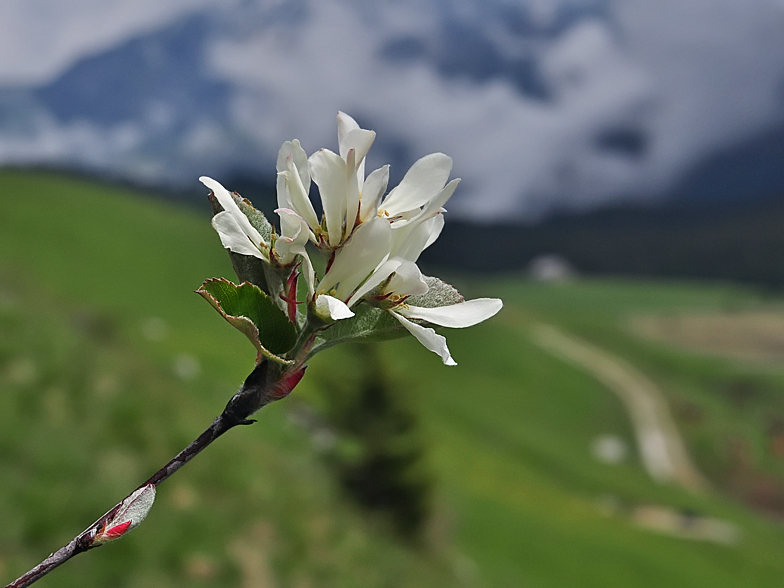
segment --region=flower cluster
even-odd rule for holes
[[[280,220],[280,234],[272,232],[267,240],[240,207],[240,201],[215,180],[205,177],[199,178],[211,190],[223,210],[214,215],[213,224],[225,248],[234,253],[257,258],[269,267],[289,272],[288,289],[277,294],[289,302],[289,319],[298,326],[296,277],[302,275],[307,285],[306,304],[308,323],[319,322],[321,330],[337,322],[353,319],[358,304],[364,303],[387,312],[429,349],[438,354],[446,365],[455,365],[447,347],[445,338],[423,323],[451,327],[472,326],[496,314],[503,305],[499,299],[451,300],[445,303],[434,296],[432,300],[427,297],[433,282],[422,275],[416,263],[422,251],[436,240],[444,226],[443,207],[454,192],[459,180],[448,181],[452,165],[451,158],[441,153],[429,154],[415,162],[398,186],[387,192],[390,166],[384,166],[365,176],[365,158],[375,138],[375,132],[361,128],[351,117],[341,112],[338,116],[338,153],[323,148],[308,157],[297,139],[285,142],[279,152],[277,162],[277,213]],[[310,257],[317,250],[327,258],[326,271],[318,278]],[[311,183],[318,187],[323,214],[319,217],[310,198]],[[425,303],[421,307],[410,303],[412,296]]]

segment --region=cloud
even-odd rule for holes
[[[433,151],[446,151],[455,158],[455,173],[465,179],[452,206],[457,213],[477,218],[532,217],[555,206],[581,208],[624,197],[650,198],[666,190],[693,162],[721,145],[747,137],[781,120],[781,81],[784,68],[784,17],[779,2],[708,0],[649,2],[630,0],[612,5],[607,19],[585,18],[534,47],[550,100],[523,95],[508,78],[494,77],[478,82],[467,77],[441,75],[431,61],[414,59],[400,64],[378,58],[383,45],[402,31],[401,22],[418,23],[407,34],[421,37],[423,46],[439,42],[442,15],[424,10],[419,3],[402,3],[406,16],[369,18],[345,1],[310,2],[305,18],[294,26],[222,42],[213,53],[214,70],[244,88],[244,103],[263,105],[256,110],[237,107],[242,124],[257,129],[258,140],[275,144],[282,138],[299,137],[309,149],[334,143],[334,112],[345,109],[377,130],[382,150],[385,133],[408,143],[408,161]]]
[[[455,202],[458,211],[484,218],[512,214],[528,216],[561,200],[610,197],[605,187],[615,188],[634,173],[626,159],[598,154],[592,142],[604,127],[621,124],[642,125],[655,93],[647,76],[616,48],[605,23],[594,20],[570,28],[543,53],[544,73],[555,94],[551,102],[522,96],[511,81],[498,77],[477,83],[467,78],[441,76],[427,60],[398,64],[379,60],[380,47],[397,32],[374,28],[345,2],[313,3],[305,22],[290,30],[278,29],[243,39],[228,39],[215,47],[212,64],[215,71],[245,89],[235,111],[243,127],[256,130],[258,141],[277,143],[281,138],[298,137],[309,150],[334,143],[334,114],[339,109],[346,110],[379,132],[376,155],[385,148],[384,138],[390,136],[408,144],[409,162],[432,151],[445,151],[455,159],[455,173],[465,178]],[[410,17],[422,31],[438,31],[439,23],[435,14]],[[265,105],[254,111],[248,104]]]
[[[43,83],[49,81],[80,58],[105,50],[135,36],[162,26],[186,14],[215,3],[215,0],[3,0],[0,4],[0,78],[3,84],[20,84]]]
[[[196,120],[190,134],[203,147],[211,134],[220,138],[225,154],[234,153],[229,143],[239,138],[252,151],[246,158],[273,173],[275,152],[282,141],[297,137],[309,152],[324,146],[336,148],[335,113],[343,109],[379,134],[370,156],[371,168],[391,160],[411,162],[439,150],[454,157],[454,174],[464,180],[449,207],[452,213],[482,220],[516,217],[532,219],[556,207],[582,209],[622,198],[654,198],[665,193],[692,165],[719,148],[736,143],[784,122],[784,3],[772,0],[625,0],[620,2],[535,0],[525,3],[496,0],[365,2],[357,0],[271,0],[219,10],[209,42],[207,70],[212,78],[231,83],[229,129]],[[8,0],[0,10],[0,80],[15,76],[37,81],[49,79],[79,57],[174,20],[211,1],[175,0],[80,1],[70,12],[54,3],[55,18],[36,23],[34,16],[51,3],[40,0]],[[111,129],[99,140],[100,129],[89,126],[69,142],[66,129],[49,129],[61,152],[90,139],[119,157],[135,135]],[[202,166],[210,151],[192,146],[177,157]],[[25,33],[43,41],[12,64]],[[399,179],[406,169],[395,169],[392,176]],[[471,63],[462,55],[486,59]]]

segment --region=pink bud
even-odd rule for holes
[[[93,540],[92,545],[99,545],[116,540],[140,524],[147,515],[153,504],[155,498],[156,488],[152,483],[136,490],[121,503],[114,514],[98,532]]]
[[[269,397],[273,400],[279,400],[289,395],[290,393],[303,377],[305,372],[305,366],[298,369],[285,375],[274,387]]]
[[[102,536],[108,540],[112,540],[116,539],[120,537],[127,532],[130,527],[132,523],[131,521],[126,521],[122,523],[111,527],[107,526],[102,533]]]

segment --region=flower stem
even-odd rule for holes
[[[252,424],[255,420],[248,420],[249,416],[269,402],[269,394],[277,383],[278,373],[270,373],[268,361],[257,365],[245,381],[241,389],[230,400],[224,410],[203,433],[137,488],[133,492],[148,485],[157,486],[172,475],[219,437],[235,426]],[[114,516],[127,498],[131,496],[131,493],[61,549],[51,554],[39,564],[6,586],[6,588],[23,588],[32,584],[48,573],[74,556],[99,546],[94,540],[96,536]]]

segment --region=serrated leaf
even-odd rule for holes
[[[353,308],[355,316],[349,319],[339,320],[320,333],[316,343],[312,349],[310,355],[342,342],[359,339],[384,340],[403,336],[408,333],[395,318],[387,311],[362,303]]]
[[[206,299],[228,322],[247,336],[257,349],[259,362],[264,356],[278,363],[286,364],[293,363],[279,356],[291,349],[296,340],[296,329],[283,312],[266,293],[256,286],[247,282],[237,285],[222,278],[206,280],[196,292]]]

